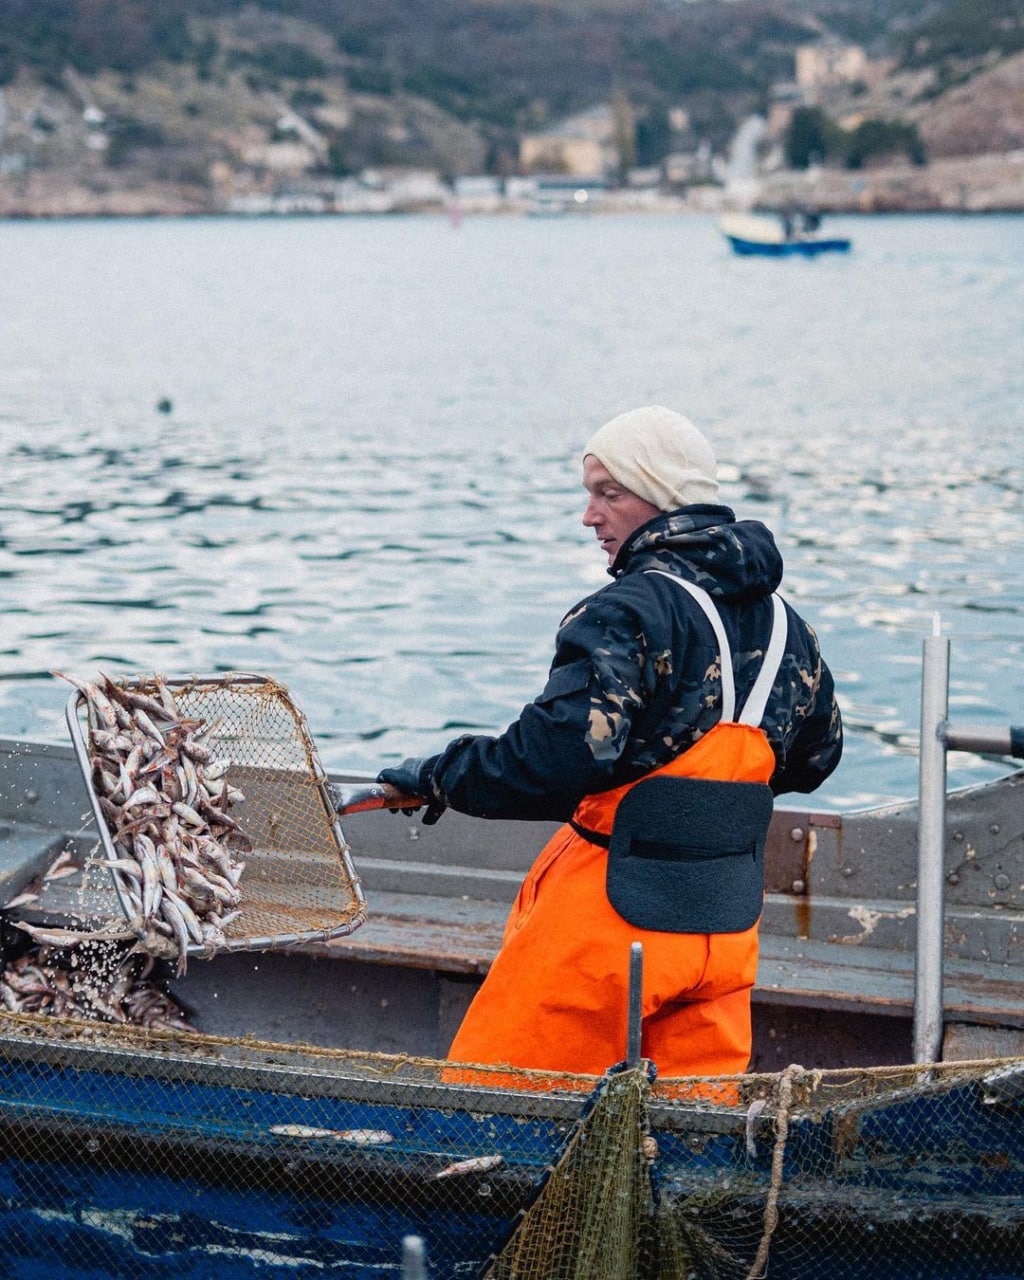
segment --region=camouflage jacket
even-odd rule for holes
[[[771,595],[782,579],[782,560],[769,529],[757,521],[737,521],[729,507],[691,506],[655,518],[637,530],[610,567],[612,582],[574,607],[561,622],[548,682],[539,696],[498,736],[464,736],[422,764],[421,779],[444,804],[476,816],[566,820],[583,796],[632,781],[686,750],[719,720],[721,705],[720,655],[710,623],[691,596],[652,568],[683,577],[704,588],[715,600],[731,647],[738,709],[757,676],[772,627]],[[815,632],[787,605],[788,633],[785,651],[762,724],[776,757],[773,792],[812,791],[834,770],[842,751],[842,730],[831,674],[821,657]]]

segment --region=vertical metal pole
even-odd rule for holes
[[[938,614],[934,617],[933,634],[924,640],[919,767],[919,808],[917,922],[914,1021],[914,1062],[933,1063],[940,1061],[943,1030],[944,849],[945,845],[946,764],[945,730],[948,712],[949,640],[941,637]]]
[[[626,1059],[628,1067],[638,1066],[641,1058],[643,948],[641,942],[631,943],[630,954],[628,1004],[627,1045]]]
[[[427,1274],[425,1264],[425,1246],[422,1237],[410,1235],[402,1238],[402,1280],[427,1280]]]

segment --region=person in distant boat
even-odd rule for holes
[[[820,229],[821,223],[821,217],[817,212],[809,209],[802,210],[802,229],[805,235],[812,235]]]
[[[842,751],[841,716],[813,628],[775,594],[784,568],[771,531],[718,503],[717,463],[709,441],[687,418],[662,406],[647,406],[620,415],[598,429],[582,452],[583,483],[589,495],[582,518],[607,555],[612,582],[574,606],[562,621],[546,686],[502,734],[460,736],[438,754],[381,770],[378,780],[426,801],[425,823],[434,823],[448,807],[477,817],[562,821],[521,885],[499,952],[448,1050],[450,1061],[599,1074],[624,1057],[630,943],[643,943],[642,1050],[664,1076],[731,1074],[747,1070],[751,1049],[750,995],[756,973],[763,870],[753,850],[767,826],[772,794],[814,791],[835,769]]]

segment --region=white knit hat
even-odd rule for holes
[[[718,491],[716,458],[710,444],[702,432],[683,415],[661,406],[647,406],[623,413],[605,424],[592,437],[584,449],[584,456],[594,455],[618,483],[664,512],[686,505],[715,502]]]

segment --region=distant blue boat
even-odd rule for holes
[[[852,241],[846,237],[818,235],[817,231],[820,221],[817,215],[805,215],[795,218],[775,218],[763,215],[727,214],[721,219],[721,230],[735,253],[742,256],[790,257],[795,256],[812,258],[824,253],[849,252]]]
[[[727,236],[734,252],[742,256],[758,256],[781,257],[792,256],[815,257],[823,253],[849,251],[852,241],[847,238],[821,238],[788,240],[778,243],[769,243],[747,240],[740,237]]]

